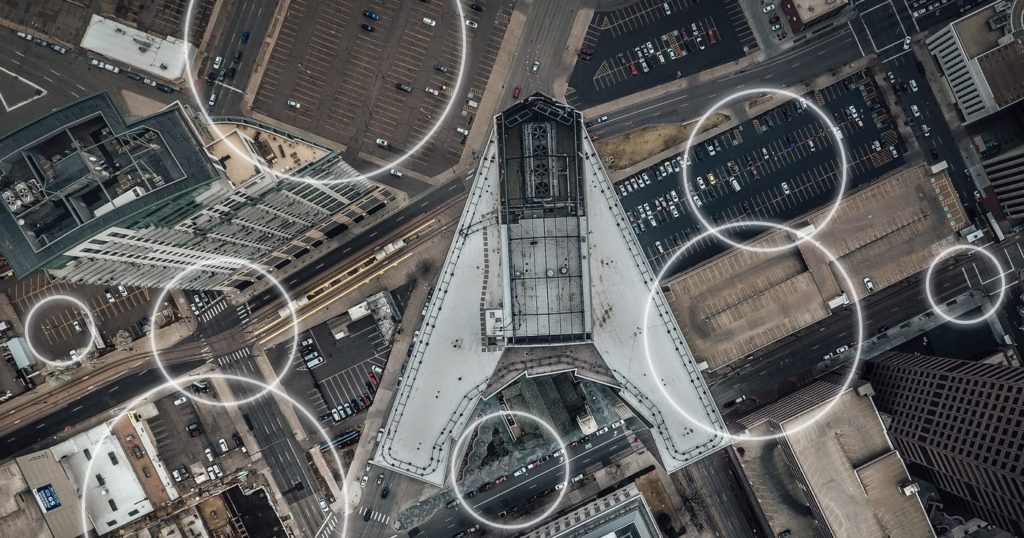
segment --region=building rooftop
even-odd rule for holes
[[[807,23],[841,9],[849,4],[849,0],[793,0],[793,5],[798,15],[803,22]]]
[[[282,174],[318,161],[330,154],[330,150],[294,137],[286,138],[276,133],[252,124],[217,122],[215,131],[224,135],[207,145],[207,151],[221,163],[229,180],[237,187],[260,174],[260,169],[251,161],[255,160],[267,168]],[[244,150],[247,154],[240,154],[237,150]]]
[[[184,79],[186,67],[186,55],[190,61],[195,59],[197,51],[193,45],[176,37],[159,37],[106,18],[93,14],[80,44],[81,47],[126,66],[167,81],[179,81]]]
[[[641,319],[654,277],[624,215],[598,156],[584,133],[579,112],[537,94],[512,107],[496,118],[496,131],[484,149],[471,192],[414,349],[374,462],[438,485],[444,483],[452,444],[469,422],[478,401],[497,392],[514,371],[491,378],[500,363],[513,364],[522,374],[547,373],[550,360],[565,365],[556,370],[597,370],[588,363],[601,362],[596,378],[617,386],[619,396],[651,427],[657,454],[672,471],[727,444],[725,437],[697,428],[676,410],[654,383],[670,387],[675,400],[689,414],[717,432],[725,429],[697,366],[661,294],[656,292],[647,331],[659,379],[652,378],[643,357]],[[552,181],[541,182],[536,163],[547,162]],[[545,153],[537,148],[540,143],[553,143]],[[532,144],[534,151],[521,151]]]
[[[832,381],[819,381],[738,420],[752,436],[784,435],[776,440],[736,442],[740,464],[774,533],[789,529],[796,535],[820,535],[871,537],[906,536],[935,536],[915,490],[906,494],[900,489],[913,483],[904,464],[891,444],[872,400],[869,383],[845,389]],[[833,397],[838,396],[835,405],[819,418],[815,418]]]
[[[1024,64],[1024,39],[1018,38],[978,56],[977,60],[996,104],[999,108],[1003,108],[1024,98],[1024,77],[1020,76],[1019,70]]]
[[[126,454],[117,440],[108,434],[110,430],[107,424],[102,424],[52,447],[51,451],[60,462],[78,489],[83,486],[89,489],[85,507],[88,517],[98,534],[103,535],[149,513],[154,509],[136,475]],[[86,473],[91,470],[91,474],[86,479]],[[89,461],[93,464],[89,470]]]
[[[18,467],[48,527],[54,538],[74,538],[82,535],[81,502],[78,494],[79,484],[72,479],[49,448],[16,459]]]
[[[1009,28],[1009,18],[1008,13],[997,11],[996,6],[1000,2],[994,2],[989,5],[976,10],[953,22],[952,25],[962,45],[968,59],[973,59],[997,47],[1000,39],[1004,36]],[[1004,24],[994,24],[1004,19]]]
[[[797,229],[809,226],[822,230],[814,236],[844,265],[856,289],[843,290],[841,273],[810,242],[804,242],[800,247],[769,253],[732,249],[666,281],[666,295],[698,361],[706,361],[712,370],[719,368],[831,315],[827,302],[846,291],[851,301],[856,299],[863,288],[862,279],[869,276],[878,290],[927,268],[937,250],[956,243],[956,231],[969,224],[946,170],[934,174],[927,165],[905,169],[844,197],[831,222],[824,223],[829,208],[817,210],[788,224]],[[771,231],[750,241],[768,247],[794,242],[794,238],[780,231]],[[779,317],[779,311],[793,314]]]
[[[98,94],[72,103],[18,129],[0,141],[0,194],[4,203],[0,215],[0,249],[18,275],[23,276],[39,268],[62,265],[60,255],[97,233],[111,227],[144,222],[171,224],[179,206],[170,202],[178,197],[186,199],[219,177],[221,172],[209,157],[180,105],[172,105],[160,112],[132,123],[126,123],[106,94]]]
[[[520,535],[520,538],[658,538],[662,536],[646,501],[634,482],[623,487],[562,512],[559,516],[528,532]]]

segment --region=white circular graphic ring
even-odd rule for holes
[[[557,509],[561,502],[567,489],[570,474],[569,456],[565,445],[561,440],[559,435],[549,423],[530,413],[512,410],[507,410],[488,414],[476,420],[467,426],[456,442],[452,455],[450,472],[453,490],[457,499],[471,516],[481,523],[492,527],[507,530],[515,530],[533,526],[542,522]],[[564,476],[561,488],[556,499],[548,509],[540,515],[526,522],[515,524],[504,524],[488,520],[470,507],[459,488],[456,479],[456,466],[462,446],[477,427],[487,420],[506,415],[512,415],[529,419],[541,426],[554,438],[560,448],[563,457],[564,471]]]
[[[641,328],[644,354],[650,374],[656,379],[660,380],[651,355],[648,331],[651,307],[655,294],[661,290],[661,283],[666,271],[681,254],[694,244],[722,229],[751,226],[757,226],[784,231],[809,242],[826,256],[826,261],[834,265],[840,274],[847,290],[854,290],[854,285],[846,270],[834,255],[819,242],[808,235],[785,225],[761,221],[747,221],[740,223],[724,224],[716,229],[710,229],[696,236],[677,249],[670,258],[666,261],[654,280],[646,300]],[[856,321],[856,342],[853,346],[855,353],[852,363],[841,387],[833,398],[816,414],[803,424],[780,434],[763,436],[735,435],[727,431],[721,431],[691,416],[669,393],[663,382],[657,382],[658,388],[676,411],[694,425],[713,434],[722,436],[730,440],[773,440],[797,432],[815,423],[829,411],[854,380],[861,358],[865,326],[861,303],[858,301],[853,303]],[[793,249],[799,242],[789,246]]]
[[[98,331],[96,323],[91,311],[83,301],[68,295],[59,294],[49,296],[36,303],[29,309],[24,322],[24,338],[30,352],[37,358],[51,367],[65,367],[81,361],[87,353],[95,348],[96,335]],[[75,349],[76,357],[60,361],[48,359],[35,348],[32,342],[30,328],[37,309],[45,304],[59,300],[71,302],[80,308],[84,316],[89,334],[89,340],[85,348]]]
[[[458,16],[457,25],[459,29],[461,45],[457,77],[449,99],[440,113],[436,122],[414,146],[397,158],[371,171],[340,179],[316,179],[277,172],[249,156],[248,151],[235,145],[212,120],[204,105],[199,98],[201,94],[197,89],[193,66],[186,46],[181,47],[184,59],[187,85],[195,100],[196,108],[207,123],[214,131],[219,139],[224,141],[231,151],[240,156],[265,173],[273,174],[279,178],[312,183],[329,184],[337,184],[371,178],[386,172],[408,160],[412,155],[418,152],[435,137],[442,124],[448,117],[458,99],[464,78],[468,45],[465,13],[460,1],[454,1]],[[196,0],[189,0],[184,17],[183,39],[187,43],[191,34],[192,16]]]
[[[823,230],[833,218],[845,193],[848,180],[848,157],[843,141],[839,136],[839,130],[826,113],[813,103],[797,94],[783,89],[765,87],[738,91],[731,94],[711,106],[699,119],[691,131],[684,150],[684,163],[682,167],[682,179],[686,203],[705,229],[711,230],[714,236],[736,248],[757,252],[778,252],[810,239],[817,233]],[[804,103],[813,110],[827,127],[835,142],[840,159],[840,179],[838,192],[824,219],[811,234],[799,234],[800,239],[795,242],[772,247],[756,246],[735,241],[719,233],[720,228],[706,218],[694,200],[695,194],[689,183],[689,167],[686,163],[690,162],[691,148],[705,121],[716,111],[737,98],[749,95],[759,95],[766,93],[772,93],[784,95]],[[753,225],[760,221],[741,221]],[[766,181],[764,177],[757,181]]]
[[[986,320],[998,310],[1005,297],[1006,281],[1005,272],[996,256],[985,249],[974,245],[965,244],[953,246],[942,251],[931,262],[926,272],[925,279],[925,290],[927,299],[933,311],[945,320],[955,324],[968,325],[975,324]],[[996,300],[989,310],[973,318],[956,318],[947,314],[935,299],[932,290],[932,275],[938,264],[942,259],[956,252],[964,250],[978,252],[992,262],[999,275],[1000,289]]]
[[[149,323],[149,340],[155,361],[158,367],[168,381],[177,383],[164,366],[155,337],[155,319],[160,308],[170,290],[175,288],[179,281],[190,273],[215,264],[225,264],[249,267],[259,273],[275,286],[287,303],[287,307],[291,320],[292,337],[288,356],[289,360],[285,361],[280,372],[275,372],[275,377],[269,386],[277,386],[286,374],[290,371],[289,367],[297,352],[299,339],[298,320],[293,302],[284,286],[275,278],[266,271],[251,262],[236,258],[222,257],[204,260],[186,267],[173,278],[164,286],[154,302]],[[201,397],[178,385],[178,390],[191,399],[207,404],[219,406],[236,405],[251,402],[266,394],[266,390],[243,399],[220,402]]]
[[[331,444],[331,436],[320,425],[313,413],[287,393],[280,389],[269,385],[261,381],[229,374],[209,373],[205,377],[225,379],[250,383],[264,387],[264,392],[272,392],[288,401],[299,413],[315,427],[319,436],[327,442]],[[81,497],[80,504],[80,514],[83,536],[88,534],[89,520],[86,508],[89,490],[89,479],[94,476],[92,469],[95,458],[89,458],[82,484],[79,488]],[[169,380],[139,396],[125,406],[123,412],[104,424],[113,424],[127,417],[131,410],[157,392],[172,387],[177,387],[177,380]],[[341,489],[345,512],[342,516],[341,537],[347,536],[348,530],[348,511],[349,499],[348,480],[341,480]],[[100,448],[112,436],[109,427],[101,438],[89,449],[92,454],[101,454]],[[341,475],[345,476],[346,472],[336,448],[332,444],[330,451],[335,464]]]

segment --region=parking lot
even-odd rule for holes
[[[225,476],[247,463],[249,458],[240,449],[242,445],[228,414],[221,407],[207,406],[197,407],[191,399],[176,393],[155,402],[156,414],[147,418],[147,422],[158,449],[159,457],[170,471],[176,471],[181,476],[180,468],[184,466],[192,478],[205,474],[208,467],[215,465]],[[192,424],[196,424],[200,433],[194,436],[188,429]],[[182,475],[182,482],[188,479]],[[205,453],[210,448],[210,454]]]
[[[757,44],[737,0],[726,0],[722,2],[699,2],[695,0],[642,0],[617,11],[595,13],[587,32],[570,80],[569,103],[578,108],[585,108],[622,97],[679,78],[687,76],[739,59],[757,49]]]
[[[46,274],[39,272],[17,282],[6,290],[23,321],[32,306],[47,297],[55,295],[67,295],[77,298],[88,306],[104,343],[96,342],[97,347],[101,348],[111,344],[112,337],[120,330],[127,330],[136,338],[143,337],[143,329],[140,321],[149,317],[152,309],[151,290],[136,288],[103,287],[98,286],[72,285],[62,282],[51,282]],[[89,337],[87,319],[76,305],[68,301],[54,301],[43,306],[33,317],[32,337],[34,346],[49,358],[65,357],[73,345],[81,347],[87,344]]]
[[[469,49],[466,63],[469,73],[448,119],[429,144],[413,158],[421,172],[431,176],[451,166],[460,157],[464,135],[455,128],[469,128],[511,15],[510,2],[489,2],[483,12],[466,9],[466,20],[476,26],[464,25],[451,2],[419,2],[404,4],[379,0],[364,3],[342,0],[322,2],[295,0],[289,4],[287,16],[270,57],[253,105],[257,112],[347,146],[350,163],[360,151],[387,161],[424,138],[453,93],[458,69],[460,30],[466,28]],[[387,145],[377,144],[378,139],[387,141]]]
[[[301,395],[312,411],[323,418],[326,423],[334,423],[336,419],[330,415],[333,409],[349,407],[349,413],[341,412],[340,416],[357,416],[372,403],[380,373],[386,364],[391,345],[383,338],[372,317],[368,316],[350,324],[348,328],[349,334],[341,339],[335,339],[329,327],[325,323],[299,334],[300,343],[307,342],[300,353],[293,361],[294,371],[283,381],[291,393]],[[304,356],[315,352],[324,360],[311,368],[307,366]],[[288,346],[278,346],[268,351],[270,357],[287,355]]]
[[[744,123],[725,133],[695,145],[689,177],[706,220],[718,224],[748,220],[787,221],[834,200],[841,175],[832,134],[811,110],[800,110],[798,102],[790,101]],[[903,165],[903,146],[876,84],[862,72],[806,96],[830,115],[842,134],[849,160],[848,192]],[[617,184],[621,202],[653,266],[659,269],[675,249],[701,233],[703,228],[682,198],[681,173],[674,171],[683,163],[680,155],[668,165],[670,174],[659,173],[665,162]],[[678,259],[676,265],[666,274],[673,274],[721,252],[724,247],[712,238],[704,238]],[[741,240],[750,237],[730,233],[733,239]],[[751,236],[764,231],[751,229]]]

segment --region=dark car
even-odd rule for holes
[[[233,61],[236,63],[240,62],[240,61],[242,54],[242,50],[237,50],[239,51],[236,51],[233,57]]]
[[[355,409],[357,413],[358,412],[362,411],[364,408],[363,404],[357,399],[351,399],[349,403]]]
[[[389,487],[386,486],[382,489],[381,496],[382,499],[386,499],[389,495],[390,491]]]
[[[366,381],[365,384],[370,395],[371,394],[375,394],[376,392],[376,387],[368,381]]]
[[[471,9],[478,12],[482,12],[483,11],[483,7],[481,4],[477,3],[472,3],[470,6]]]
[[[212,72],[209,72],[206,78],[206,83],[208,86],[212,86],[212,84],[216,81],[217,75],[218,74],[214,71],[210,71]]]
[[[400,90],[407,93],[411,93],[412,91],[412,87],[407,84],[403,83],[397,83],[396,82],[395,87]]]
[[[158,84],[157,89],[165,93],[172,93],[175,89],[162,84]],[[208,392],[208,389],[207,391],[204,392]]]
[[[134,73],[125,71],[127,72],[124,72],[125,76],[133,80],[142,80],[143,77],[140,76]]]
[[[225,75],[227,79],[231,79],[233,80],[236,74],[236,67],[232,67],[227,70],[226,75]]]
[[[318,420],[322,422],[328,422],[332,420],[333,419],[331,411],[323,414],[318,417]]]
[[[375,28],[371,25],[364,23],[359,26],[364,30],[370,32],[374,32]]]
[[[365,393],[361,397],[363,402],[366,407],[370,407],[372,405],[373,401],[367,393]]]
[[[373,11],[369,10],[364,10],[363,13],[364,16],[373,20],[380,20],[380,15],[377,13]]]
[[[435,70],[436,70],[443,73],[447,73],[448,69],[445,65],[441,64],[437,64],[434,66]]]
[[[249,43],[248,42],[250,38],[250,32],[246,31],[241,34],[241,38],[240,42],[243,44]]]

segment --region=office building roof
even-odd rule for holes
[[[819,381],[738,420],[752,436],[784,435],[773,441],[741,441],[736,443],[741,465],[774,533],[789,529],[796,535],[827,533],[836,536],[881,537],[896,536],[930,536],[934,535],[915,488],[903,489],[913,484],[902,460],[891,444],[870,395],[870,384],[844,390],[835,382]],[[798,489],[811,514],[795,508],[793,494]],[[819,418],[822,409],[838,395],[835,405]],[[778,449],[785,453],[784,458],[771,455]]]
[[[193,45],[177,37],[159,37],[106,18],[93,14],[80,44],[82,48],[103,56],[120,64],[167,81],[179,81],[184,79],[187,64],[186,55],[190,61],[195,58],[197,51]]]
[[[181,207],[170,200],[188,198],[221,175],[220,169],[204,150],[181,105],[174,104],[156,114],[127,124],[106,94],[98,94],[72,103],[18,129],[0,141],[0,194],[4,202],[0,214],[0,249],[18,275],[23,276],[39,268],[63,266],[61,255],[96,234],[111,227],[152,224],[174,225]]]
[[[648,504],[634,482],[563,512],[558,516],[529,532],[521,534],[519,538],[662,538]]]
[[[81,502],[78,492],[78,484],[72,479],[49,448],[15,459],[33,497],[37,504],[50,531],[55,538],[74,538],[82,535]]]
[[[589,369],[585,360],[575,361],[572,357],[592,355],[603,362],[596,377],[617,386],[620,396],[651,428],[658,455],[671,471],[726,444],[725,437],[698,428],[676,410],[655,383],[662,383],[690,416],[717,431],[725,428],[683,337],[660,292],[656,292],[647,326],[648,341],[659,379],[652,376],[643,357],[642,316],[654,277],[625,217],[598,156],[584,133],[578,112],[538,94],[508,109],[496,119],[496,132],[482,153],[481,163],[431,303],[375,459],[377,463],[438,485],[444,482],[452,444],[468,424],[478,401],[500,389],[491,378],[503,356],[516,356],[514,363],[524,373],[544,372],[550,360],[564,360],[570,369]],[[549,181],[542,179],[538,165],[546,164]],[[575,354],[586,347],[595,353]]]

